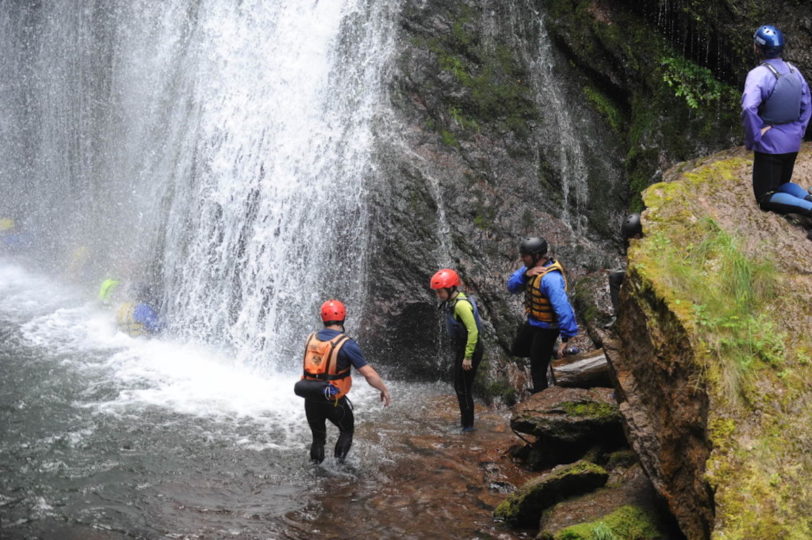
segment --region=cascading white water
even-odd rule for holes
[[[536,93],[536,101],[546,105],[542,108],[551,122],[545,131],[545,137],[553,136],[558,142],[558,168],[562,181],[562,220],[566,223],[577,233],[586,230],[586,218],[584,210],[587,205],[589,197],[587,182],[588,175],[583,147],[584,139],[577,131],[577,123],[571,113],[566,94],[560,80],[553,47],[545,26],[544,13],[538,12],[538,49],[530,64],[531,83]]]
[[[279,2],[213,0],[156,2],[145,1],[87,4],[82,2],[2,3],[3,71],[22,75],[3,84],[0,96],[9,121],[3,129],[13,143],[0,150],[0,170],[12,196],[0,211],[13,214],[32,233],[45,257],[95,287],[106,274],[160,290],[167,324],[176,333],[232,346],[241,358],[276,365],[291,364],[305,332],[315,321],[319,302],[334,295],[348,303],[351,321],[360,319],[365,285],[365,185],[377,175],[372,154],[372,124],[385,114],[384,72],[392,45],[398,1],[326,0]]]

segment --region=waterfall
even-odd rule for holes
[[[393,45],[397,0],[315,0],[278,2],[213,0],[108,2],[52,1],[23,3],[1,0],[0,24],[4,81],[0,89],[4,135],[10,143],[0,150],[0,177],[9,194],[0,211],[15,218],[33,235],[40,258],[93,288],[107,275],[122,279],[134,289],[150,288],[173,334],[230,346],[239,358],[275,366],[292,365],[305,334],[317,321],[318,303],[330,296],[347,302],[350,322],[361,319],[366,283],[366,186],[379,175],[374,161],[372,129],[386,115],[385,71]]]
[[[556,58],[552,43],[545,27],[545,13],[541,10],[538,14],[538,32],[537,51],[530,63],[531,85],[536,94],[536,102],[543,105],[547,120],[544,131],[544,144],[550,144],[550,136],[557,141],[558,169],[560,173],[562,195],[561,218],[575,233],[583,233],[587,225],[585,212],[589,196],[587,183],[588,173],[585,159],[584,136],[579,130],[578,118],[571,112],[571,99],[561,79],[561,68]]]

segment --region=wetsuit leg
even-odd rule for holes
[[[559,334],[559,330],[533,327],[534,334],[531,346],[530,356],[531,366],[531,375],[533,383],[532,394],[547,388],[547,370],[552,357],[556,340]]]
[[[483,348],[481,342],[478,342],[472,357],[472,369],[465,371],[462,366],[465,344],[455,350],[454,371],[454,386],[459,405],[461,417],[461,426],[463,429],[468,428],[472,428],[474,424],[474,410],[473,387],[477,369],[483,357]]]
[[[345,460],[351,446],[354,432],[354,417],[351,404],[345,395],[338,402],[338,404],[328,403],[329,411],[327,417],[339,430],[339,436],[334,449],[334,455],[340,463]]]
[[[784,154],[768,154],[756,152],[754,154],[753,175],[752,179],[755,198],[764,209],[763,200],[767,194],[775,190],[780,186],[790,181],[793,171],[797,152]]]
[[[788,182],[779,186],[776,191],[788,194],[798,198],[807,200],[812,202],[812,195],[810,195],[809,191],[797,184],[792,182]]]
[[[523,322],[518,328],[513,342],[511,346],[511,353],[513,356],[526,358],[530,356],[530,352],[533,336],[533,328],[528,322]]]
[[[772,211],[781,214],[798,214],[812,216],[812,202],[803,198],[799,198],[784,192],[774,192],[760,205],[763,209]]]
[[[305,399],[305,410],[306,416],[312,435],[312,441],[310,449],[310,457],[313,462],[320,463],[324,460],[324,447],[326,440],[326,421],[327,417],[325,404],[313,400]]]

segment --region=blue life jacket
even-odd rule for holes
[[[800,117],[802,90],[802,82],[794,67],[788,63],[789,72],[783,74],[770,64],[765,62],[760,65],[767,67],[776,78],[776,82],[773,90],[766,100],[762,102],[759,108],[759,115],[765,124],[775,125],[796,122]]]
[[[444,303],[444,307],[446,315],[446,324],[449,335],[455,339],[463,339],[467,338],[467,330],[465,326],[461,321],[457,320],[454,314],[454,310],[458,301],[467,301],[472,305],[474,317],[477,328],[480,333],[482,332],[482,326],[477,303],[475,298],[467,296],[460,292],[457,297]]]
[[[148,304],[142,302],[135,305],[133,311],[133,319],[136,324],[141,324],[146,331],[150,334],[154,334],[158,332],[162,329],[162,324],[157,312]]]

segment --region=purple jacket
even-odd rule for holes
[[[760,65],[748,73],[745,84],[741,105],[746,148],[760,153],[775,154],[784,154],[798,151],[812,113],[812,106],[810,98],[810,89],[799,70],[793,65],[802,82],[801,111],[799,120],[791,123],[775,125],[762,136],[760,130],[766,125],[759,116],[758,112],[760,104],[769,97],[776,83],[776,78],[767,67]],[[780,58],[764,60],[773,66],[780,73],[787,73],[790,67]]]

